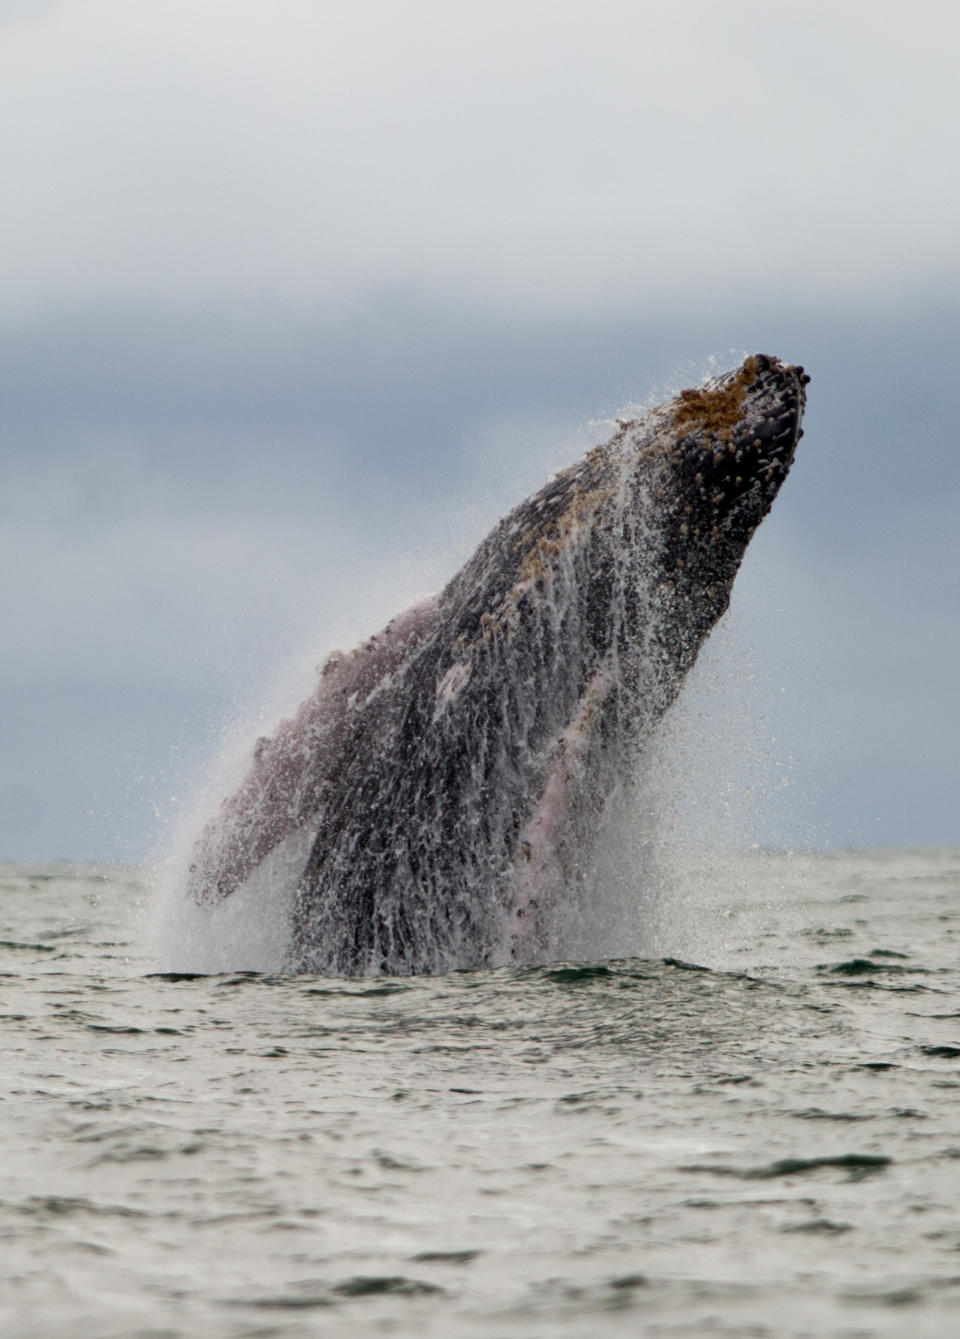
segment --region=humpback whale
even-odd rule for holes
[[[801,432],[807,374],[770,355],[753,355],[738,368],[679,395],[635,420],[617,420],[617,431],[503,518],[439,595],[412,607],[351,653],[327,657],[315,689],[292,718],[257,743],[248,774],[196,841],[188,877],[188,894],[210,909],[240,887],[281,849],[291,850],[296,883],[285,969],[347,976],[421,973],[551,959],[559,907],[567,900],[588,895],[593,845],[611,794],[630,775],[728,601],[746,547],[788,473]]]

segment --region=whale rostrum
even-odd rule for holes
[[[287,969],[342,975],[406,974],[550,959],[558,905],[588,894],[593,847],[608,798],[632,772],[728,599],[747,544],[772,503],[794,459],[809,376],[772,356],[754,355],[738,368],[631,420],[504,517],[439,595],[411,608],[351,653],[327,658],[314,693],[270,737],[258,740],[249,774],[204,830],[195,847],[188,880],[192,898],[211,906],[241,887],[285,841],[298,851]]]

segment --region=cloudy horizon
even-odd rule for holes
[[[0,857],[140,858],[155,848],[239,710],[249,712],[311,652],[361,636],[447,577],[499,515],[607,429],[614,413],[667,395],[760,349],[806,364],[814,379],[797,466],[752,546],[734,598],[734,651],[718,649],[706,670],[721,676],[748,664],[771,727],[767,765],[797,793],[795,821],[758,822],[755,837],[835,845],[959,840],[956,664],[960,650],[960,480],[953,401],[958,355],[960,192],[955,145],[958,104],[953,65],[960,14],[945,4],[852,4],[777,11],[758,3],[464,5],[173,0],[161,7],[129,0],[0,3],[0,133],[8,175],[0,275],[0,449],[4,453]]]

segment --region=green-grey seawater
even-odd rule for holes
[[[796,855],[757,852],[690,863],[676,906],[658,907],[654,956],[414,978],[347,981],[238,972],[216,975],[156,971],[150,871],[117,867],[0,865],[0,1009],[4,1057],[0,1128],[0,1330],[7,1339],[41,1339],[63,1331],[107,1339],[322,1335],[553,1339],[594,1336],[948,1336],[960,1327],[960,849],[939,848]]]

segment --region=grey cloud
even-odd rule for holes
[[[452,293],[502,312],[523,308],[589,314],[698,308],[751,290],[787,303],[814,293],[821,304],[887,288],[907,291],[955,274],[960,182],[950,170],[958,97],[952,60],[960,21],[955,5],[934,5],[936,42],[927,23],[903,22],[900,9],[885,3],[775,7],[766,4],[639,6],[623,0],[588,7],[540,3],[443,6],[429,2],[267,6],[239,0],[228,8],[185,3],[127,7],[93,0],[57,10],[43,27],[23,29],[0,60],[0,140],[8,167],[2,295],[8,309],[57,309],[134,296],[171,305],[266,293],[350,311],[359,292],[406,280],[442,299]]]
[[[960,550],[954,519],[960,484],[953,399],[957,344],[949,301],[868,321],[863,315],[727,310],[710,322],[499,322],[470,310],[436,309],[407,293],[341,321],[251,309],[172,318],[138,309],[7,328],[0,339],[0,441],[4,455],[2,617],[5,635],[0,675],[6,714],[0,784],[38,789],[47,799],[39,822],[3,836],[9,854],[64,854],[92,851],[144,850],[157,832],[156,811],[195,774],[218,729],[304,653],[349,644],[446,578],[498,515],[610,426],[599,421],[655,387],[668,394],[708,370],[707,354],[732,365],[742,349],[763,349],[805,362],[813,375],[806,432],[794,471],[752,547],[739,589],[742,636],[756,647],[756,681],[781,685],[779,735],[793,734],[798,791],[807,786],[820,827],[833,841],[947,836],[957,768],[943,723],[956,716]]]
[[[63,6],[64,0],[0,0],[0,24],[12,24],[41,18]]]

